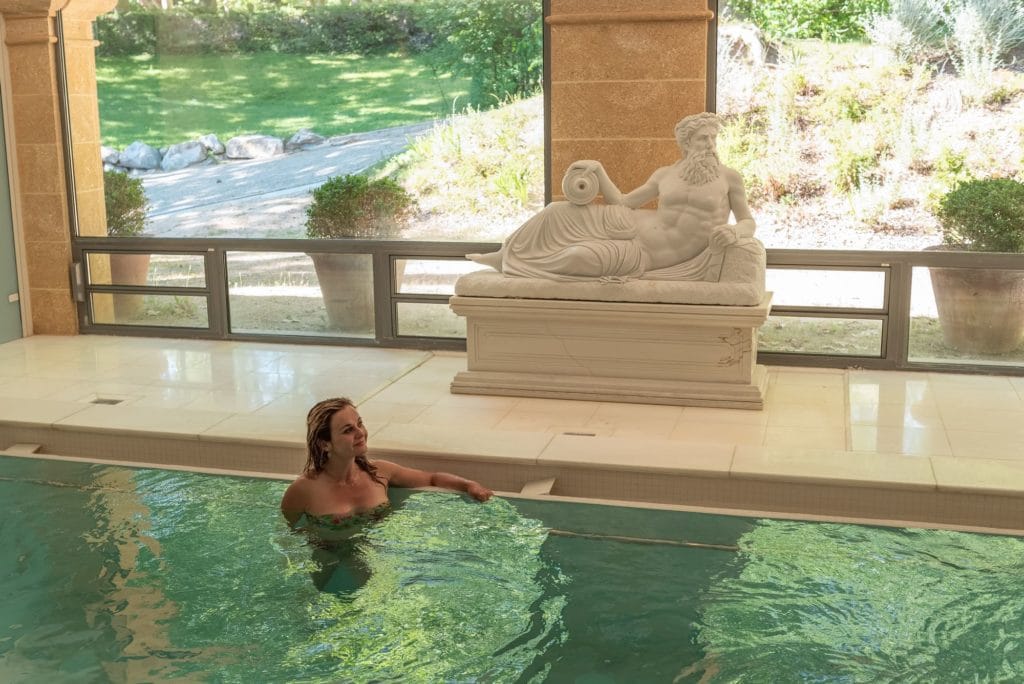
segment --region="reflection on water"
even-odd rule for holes
[[[540,501],[477,503],[439,492],[414,493],[386,516],[366,523],[338,543],[316,546],[288,529],[277,508],[284,482],[0,457],[0,498],[8,507],[0,525],[0,681],[436,682],[571,682],[1024,681],[1024,540],[1007,537],[764,520]]]
[[[497,499],[483,505],[468,502],[453,494],[415,493],[399,508],[352,539],[353,558],[340,560],[328,585],[338,592],[322,594],[311,608],[311,620],[322,627],[307,642],[296,645],[288,655],[294,666],[323,667],[327,681],[337,678],[337,664],[344,664],[345,676],[355,681],[406,681],[413,673],[418,681],[512,681],[530,665],[540,645],[558,637],[558,622],[565,598],[542,587],[537,578],[544,576],[541,548],[548,534],[540,522],[522,517],[508,502]]]
[[[735,560],[736,569],[709,586],[703,594],[699,638],[708,656],[683,680],[740,681],[756,672],[758,681],[928,682],[997,681],[1024,681],[1024,598],[1019,585],[1024,573],[1024,539],[929,530],[896,530],[847,525],[764,520],[740,539],[741,553]]]
[[[559,623],[563,602],[557,571],[545,570],[540,549],[548,534],[540,522],[521,516],[508,502],[497,500],[481,505],[450,494],[416,493],[384,519],[372,520],[345,540],[319,548],[288,529],[276,507],[286,483],[155,470],[139,470],[0,457],[0,495],[14,513],[0,520],[0,591],[5,597],[0,620],[0,679],[7,681],[172,681],[532,681],[544,673],[521,679],[540,650],[562,639]],[[310,577],[328,572],[321,592]]]

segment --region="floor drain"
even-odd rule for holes
[[[567,431],[562,433],[563,435],[580,436],[596,436],[596,433],[588,432]]]
[[[89,402],[93,404],[110,405],[116,405],[121,403],[125,400],[120,399],[108,398],[104,398],[98,397],[94,399]]]

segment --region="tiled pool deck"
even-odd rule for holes
[[[303,463],[304,416],[312,402],[341,394],[354,399],[371,432],[370,455],[459,472],[506,491],[521,489],[527,482],[554,478],[552,494],[725,508],[1024,530],[1024,378],[846,370],[771,368],[766,410],[758,411],[459,395],[448,392],[453,375],[466,367],[464,354],[444,352],[99,336],[56,337],[36,336],[0,345],[0,451],[16,444],[41,444],[41,452],[291,475]]]

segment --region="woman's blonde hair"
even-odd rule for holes
[[[319,473],[323,471],[329,456],[328,450],[323,444],[331,441],[331,433],[330,424],[334,414],[347,407],[355,407],[354,403],[350,399],[343,397],[325,399],[317,403],[310,409],[307,415],[307,459],[304,469],[305,473]],[[377,482],[384,484],[377,474],[377,470],[368,460],[365,455],[355,457],[355,463]]]

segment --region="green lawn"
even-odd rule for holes
[[[99,58],[97,72],[102,143],[120,149],[137,139],[157,147],[185,141],[213,132],[223,141],[242,133],[259,133],[287,137],[304,126],[324,135],[344,134],[418,122],[444,115],[465,101],[470,81],[447,74],[435,75],[424,56],[305,55],[259,54]]]

